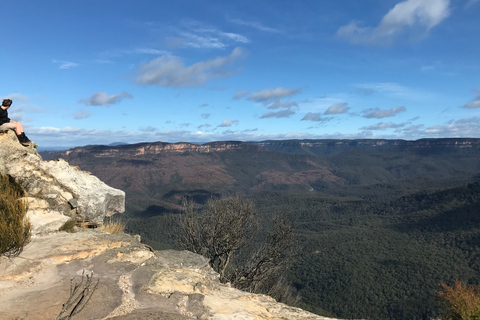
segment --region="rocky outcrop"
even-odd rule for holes
[[[279,303],[270,297],[241,291],[219,282],[219,276],[209,266],[206,258],[187,251],[153,251],[141,243],[139,237],[122,234],[108,234],[104,232],[92,230],[73,234],[64,232],[35,237],[32,242],[19,257],[11,259],[0,258],[0,319],[5,320],[21,319],[52,320],[59,314],[70,296],[71,280],[77,284],[84,273],[91,276],[90,292],[86,292],[84,309],[71,319],[77,320],[98,319],[133,320],[166,320],[201,319],[222,320],[227,319],[284,320],[288,319],[305,320],[315,320],[330,319]]]
[[[35,143],[25,148],[19,143],[14,131],[6,130],[0,134],[0,170],[15,180],[26,191],[26,198],[29,208],[28,214],[35,233],[48,232],[56,230],[67,220],[71,217],[81,221],[86,221],[95,224],[101,223],[105,217],[124,211],[125,203],[125,193],[120,190],[111,188],[94,176],[75,167],[71,166],[64,160],[43,161],[41,157],[37,152]]]

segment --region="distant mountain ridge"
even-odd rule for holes
[[[439,139],[401,140],[377,139],[360,139],[348,140],[344,139],[270,140],[256,142],[222,141],[199,144],[184,142],[173,143],[159,142],[129,144],[101,145],[93,145],[58,151],[41,151],[42,156],[47,160],[78,153],[83,153],[87,152],[96,155],[97,157],[118,155],[127,153],[137,156],[167,152],[183,153],[188,152],[199,152],[204,153],[220,151],[245,150],[251,151],[256,150],[265,150],[291,154],[307,154],[325,157],[332,157],[347,151],[367,151],[412,150],[422,150],[426,153],[445,152],[457,151],[463,149],[480,149],[480,138],[441,138]]]
[[[446,139],[423,139],[415,141],[378,139],[374,140],[284,140],[253,142],[227,141],[212,142],[201,145],[186,142],[174,143],[158,142],[111,146],[95,145],[75,148],[63,151],[44,151],[40,153],[45,160],[63,158],[72,164],[91,172],[110,185],[127,192],[127,210],[142,211],[147,209],[146,204],[164,206],[164,201],[176,203],[185,195],[207,197],[211,194],[249,193],[270,190],[293,190],[319,192],[352,186],[368,186],[382,183],[397,184],[407,180],[416,184],[416,188],[435,187],[450,187],[471,182],[470,178],[480,174],[480,139],[450,138]]]

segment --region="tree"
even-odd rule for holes
[[[450,287],[442,282],[443,291],[439,292],[439,295],[443,301],[445,308],[444,317],[441,319],[450,320],[476,320],[480,319],[480,286],[475,286],[467,285],[459,281],[455,281],[454,287]]]
[[[196,208],[193,202],[184,201],[184,213],[180,215],[178,235],[178,243],[181,248],[189,250],[209,258],[211,267],[219,273],[221,282],[231,282],[233,286],[246,291],[266,293],[283,302],[293,304],[297,302],[298,298],[293,288],[288,286],[282,272],[292,264],[299,251],[295,244],[295,239],[292,227],[285,214],[274,217],[271,230],[260,242],[258,233],[260,224],[255,207],[252,201],[238,197],[225,199],[210,199],[202,210]]]
[[[227,199],[209,199],[205,208],[201,212],[196,208],[193,202],[184,201],[184,213],[179,221],[180,229],[178,235],[178,242],[180,247],[202,255],[210,259],[210,264],[220,275],[222,281],[227,281],[230,279],[225,275],[235,253],[245,247],[247,241],[255,235],[258,228],[258,220],[255,219],[256,215],[256,211],[252,202],[236,197]]]

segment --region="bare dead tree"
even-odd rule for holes
[[[184,213],[179,217],[178,243],[180,247],[202,255],[210,259],[210,264],[220,275],[221,282],[231,282],[234,287],[251,292],[260,292],[268,294],[287,303],[294,304],[298,299],[294,289],[287,284],[283,276],[286,271],[298,257],[299,249],[297,245],[292,226],[285,213],[275,217],[273,221],[273,227],[263,242],[258,241],[257,233],[260,225],[256,211],[252,201],[238,197],[225,199],[210,199],[202,210],[198,209],[193,202],[184,201]],[[242,249],[248,249],[251,254],[246,254]]]
[[[265,242],[261,244],[253,256],[247,261],[239,266],[231,276],[232,284],[236,287],[243,290],[251,292],[261,292],[266,293],[278,298],[290,291],[286,282],[284,276],[286,269],[290,267],[299,257],[299,247],[290,222],[285,213],[274,217],[273,222],[273,227]],[[289,296],[288,301],[293,300]],[[288,295],[293,295],[291,291]]]
[[[230,281],[226,278],[227,270],[235,253],[244,247],[252,237],[256,234],[258,227],[258,220],[256,219],[256,211],[252,202],[238,197],[226,199],[210,199],[202,211],[196,209],[192,202],[184,201],[184,207],[185,211],[179,220],[180,229],[178,234],[179,238],[178,242],[180,247],[208,257],[211,265],[220,275],[222,281]]]
[[[75,315],[81,312],[90,299],[93,293],[96,289],[98,285],[99,280],[92,285],[93,271],[90,276],[85,274],[85,270],[84,270],[81,277],[80,281],[75,280],[72,278],[70,282],[70,294],[69,298],[65,304],[63,304],[62,309],[58,316],[54,320],[66,320],[70,319]]]

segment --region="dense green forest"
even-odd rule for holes
[[[288,278],[298,291],[302,298],[300,306],[316,313],[344,318],[389,319],[431,319],[440,311],[437,295],[441,281],[450,284],[456,279],[473,284],[480,283],[480,181],[465,186],[433,191],[421,191],[408,196],[389,196],[380,201],[376,195],[380,193],[374,186],[356,189],[356,196],[334,195],[345,190],[332,190],[331,194],[284,191],[261,192],[251,196],[266,222],[271,215],[281,212],[288,214],[300,239],[303,249],[301,257],[290,271]],[[171,232],[175,226],[175,217],[179,212],[158,214],[147,217],[143,211],[141,217],[131,214],[128,219],[128,231],[141,234],[146,242],[159,249],[174,246],[175,234]],[[378,189],[384,189],[385,185],[377,185]]]

